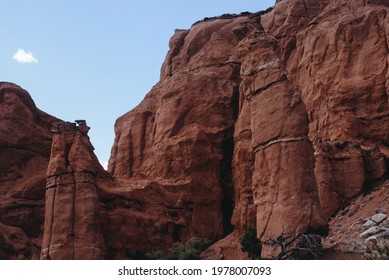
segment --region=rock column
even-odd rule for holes
[[[64,260],[74,260],[103,259],[106,253],[104,240],[101,232],[99,218],[99,204],[95,174],[96,158],[93,152],[93,148],[87,135],[89,128],[83,120],[76,123],[59,123],[53,124],[52,130],[54,134],[50,162],[48,167],[45,206],[45,222],[42,246],[41,259]]]
[[[254,158],[252,174],[253,198],[257,210],[256,215],[256,226],[259,238],[264,241],[276,238],[281,235],[288,238],[307,232],[326,232],[327,224],[321,213],[314,171],[314,151],[308,136],[308,117],[305,105],[302,100],[300,90],[292,85],[288,78],[282,62],[275,51],[275,41],[264,32],[257,32],[243,42],[247,45],[249,41],[255,50],[249,50],[243,59],[241,72],[242,80],[240,89],[250,107],[246,114],[249,113],[251,118],[251,142]],[[241,115],[240,119],[246,117]]]

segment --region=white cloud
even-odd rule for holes
[[[15,54],[11,57],[19,63],[38,63],[38,61],[33,55],[31,52],[26,52],[24,49],[20,48],[19,48]]]

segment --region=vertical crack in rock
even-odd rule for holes
[[[68,260],[103,259],[106,255],[105,243],[100,229],[99,214],[99,203],[97,192],[95,160],[92,146],[87,135],[89,128],[84,121],[80,120],[75,123],[54,123],[52,127],[53,137],[52,151],[47,173],[45,221],[41,255],[41,259]]]
[[[224,237],[231,233],[233,229],[232,220],[234,209],[234,196],[235,189],[233,177],[233,169],[234,141],[234,135],[236,122],[239,114],[240,94],[239,89],[241,80],[240,77],[240,69],[241,67],[240,63],[234,63],[229,65],[234,69],[231,76],[231,81],[233,81],[232,93],[230,103],[230,107],[227,111],[231,116],[233,122],[233,126],[225,132],[224,140],[222,142],[222,153],[223,157],[221,165],[220,182],[223,194],[222,202],[222,207],[224,226]]]
[[[233,212],[234,205],[233,196],[234,186],[233,188],[232,173],[232,160],[233,156],[234,146],[233,135],[234,129],[233,127],[227,131],[224,139],[222,142],[222,153],[223,157],[221,165],[220,182],[223,194],[222,202],[222,207],[224,226],[224,236],[228,235],[232,230],[231,219]],[[234,100],[236,92],[233,92],[233,98]],[[232,106],[236,106],[236,104],[231,103]]]
[[[221,201],[222,213],[223,213],[224,235],[228,235],[232,230],[231,222],[231,218],[233,213],[233,195],[232,174],[231,165],[232,161],[233,149],[234,146],[232,138],[233,133],[229,133],[228,138],[223,141],[222,145],[222,149],[223,159],[221,164],[220,181],[223,194],[223,197]]]

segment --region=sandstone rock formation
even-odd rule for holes
[[[213,240],[220,239],[231,231],[231,218],[233,205],[231,164],[233,149],[233,137],[234,125],[237,115],[239,76],[240,65],[229,59],[235,51],[236,39],[232,31],[244,18],[237,17],[229,19],[217,20],[195,25],[190,31],[176,31],[170,43],[171,49],[161,70],[161,82],[157,84],[138,107],[118,120],[115,129],[117,137],[112,152],[109,170],[137,199],[137,207],[131,211],[126,211],[125,219],[117,230],[123,233],[121,243],[125,243],[129,250],[162,249],[177,241],[185,242],[192,237],[201,237]],[[115,204],[116,208],[101,214],[122,219],[118,214],[123,211],[123,206]],[[138,208],[140,213],[136,214]]]
[[[92,151],[92,147],[81,126],[75,128],[39,111],[26,92],[14,85],[0,84],[0,191],[3,198],[0,204],[0,247],[0,258],[36,258],[41,248],[46,170],[47,174],[46,219],[41,258],[101,258],[122,259],[134,257],[137,253],[167,248],[174,242],[185,242],[192,237],[206,238],[215,243],[203,254],[203,258],[218,259],[243,258],[238,238],[248,227],[255,227],[263,243],[279,236],[292,237],[300,233],[328,233],[328,220],[351,200],[388,180],[389,136],[387,125],[389,118],[388,90],[389,86],[389,2],[384,0],[321,1],[317,0],[282,0],[272,9],[254,14],[226,15],[197,22],[188,30],[177,30],[170,41],[170,50],[162,67],[160,80],[137,107],[117,120],[115,127],[116,136],[109,165],[109,174],[102,169]],[[61,214],[55,207],[54,192],[63,193],[55,198],[66,202]],[[52,122],[69,128],[65,134],[50,130]],[[264,252],[267,256],[271,253],[265,245]],[[81,250],[72,250],[75,243]]]
[[[289,78],[301,91],[302,99],[307,109],[309,120],[309,137],[315,149],[316,166],[315,170],[321,204],[327,219],[342,205],[343,201],[356,195],[365,187],[386,175],[385,155],[380,151],[380,146],[388,145],[388,134],[384,127],[388,120],[388,37],[389,27],[387,19],[388,1],[283,1],[277,5],[272,13],[264,16],[262,21],[266,31],[274,35],[279,41],[278,53],[285,65]]]
[[[234,229],[240,232],[249,226],[256,226],[259,236],[265,241],[280,235],[294,235],[299,232],[327,232],[326,221],[351,198],[368,188],[386,179],[387,169],[385,161],[387,156],[388,134],[384,128],[388,117],[388,25],[387,20],[388,6],[385,1],[285,1],[277,2],[273,10],[265,13],[224,16],[198,22],[189,31],[178,30],[170,42],[170,50],[161,71],[161,79],[138,107],[118,120],[115,129],[117,135],[110,160],[110,171],[114,176],[135,182],[139,177],[166,182],[167,178],[187,179],[188,184],[207,191],[207,196],[197,195],[203,205],[216,198],[211,218],[217,225],[224,224],[224,235]],[[211,226],[209,232],[202,231],[202,237],[218,238],[221,232]],[[190,214],[197,220],[208,220],[210,214],[194,211]],[[199,234],[190,228],[178,239],[183,241],[190,236]],[[203,144],[188,149],[186,144],[200,138]],[[171,192],[184,191],[177,184]],[[207,173],[200,166],[207,166]],[[195,159],[198,167],[191,164]]]
[[[50,124],[57,119],[37,109],[28,92],[13,84],[0,82],[0,202],[0,259],[18,259],[39,258],[44,218],[45,176],[50,157],[51,139]]]
[[[97,215],[99,207],[95,178],[109,181],[110,177],[102,168],[93,152],[93,148],[90,144],[82,125],[75,131],[71,130],[68,134],[61,134],[59,130],[52,131],[53,123],[58,127],[70,127],[68,124],[37,109],[28,92],[11,83],[0,83],[0,192],[1,196],[0,205],[0,259],[39,259],[43,250],[42,258],[61,259],[95,259],[104,257],[106,253],[103,245],[99,219]],[[74,214],[76,231],[72,233],[70,227],[71,222],[67,221],[68,215],[73,206],[77,206],[77,210]],[[75,190],[75,201],[65,194],[69,191],[64,183],[70,178],[75,184],[70,184]],[[65,248],[71,238],[76,238],[77,252],[73,255]],[[49,202],[54,198],[50,195],[58,187],[54,212]],[[47,219],[53,217],[53,227],[50,227],[51,221],[45,223],[45,211]],[[97,246],[102,250],[100,254],[94,253]],[[45,195],[46,183],[48,187],[45,206]],[[92,246],[85,241],[91,240]],[[64,242],[62,246],[54,246]],[[54,148],[51,154],[52,143]],[[49,252],[47,248],[54,249]],[[45,230],[45,238],[42,237]]]
[[[47,172],[47,179],[45,203],[45,221],[41,259],[64,259],[71,260],[104,259],[106,255],[106,250],[100,226],[99,213],[99,199],[97,194],[96,175],[96,165],[98,161],[93,152],[94,148],[91,144],[87,135],[89,128],[83,120],[76,123],[54,123],[51,129],[54,134],[50,161]]]
[[[234,193],[241,192],[239,183],[246,180],[254,182],[247,186],[254,196],[251,217],[251,224],[255,219],[264,239],[286,232],[291,235],[301,231],[325,229],[326,222],[321,215],[313,171],[313,150],[307,136],[308,125],[305,107],[299,98],[299,94],[285,78],[285,71],[274,51],[274,43],[261,28],[259,15],[225,17],[199,22],[190,31],[177,31],[170,43],[170,51],[162,68],[160,81],[137,108],[119,119],[116,125],[117,138],[114,145],[109,170],[115,177],[134,183],[140,179],[154,180],[155,189],[174,199],[148,203],[144,211],[160,212],[160,215],[149,215],[150,223],[138,222],[143,225],[142,231],[149,232],[164,218],[164,223],[169,224],[164,244],[174,241],[184,242],[195,236],[216,240],[231,232],[233,226],[245,228],[247,221],[236,220],[236,224],[231,224],[232,212],[234,204]],[[252,139],[241,144],[238,134],[234,140],[234,130],[244,131],[245,127],[236,126],[237,119],[244,126],[247,119],[251,125],[248,129]],[[160,245],[160,232],[144,240]],[[150,195],[155,191],[152,184],[148,185],[140,184],[141,188]],[[248,109],[243,114],[239,108],[239,102]],[[245,202],[236,201],[237,208],[244,208]],[[136,244],[140,250],[145,247],[140,239]],[[253,174],[246,175],[245,167],[254,170]],[[169,209],[176,208],[175,216],[171,216]],[[246,216],[236,208],[235,215]],[[192,206],[185,210],[185,203]],[[234,144],[240,149],[234,152]],[[248,158],[239,158],[242,153]],[[235,152],[237,158],[232,165]],[[284,170],[277,170],[281,165]],[[252,157],[252,162],[246,160]]]

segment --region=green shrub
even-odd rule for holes
[[[147,254],[146,255],[146,259],[149,260],[164,260],[165,258],[165,256],[163,252],[158,250],[159,251],[153,251]]]
[[[240,238],[240,243],[242,247],[241,250],[248,253],[248,257],[253,260],[256,259],[261,259],[262,245],[261,241],[257,238],[257,232],[255,228],[250,228],[246,230],[246,231]]]
[[[154,251],[147,254],[147,258],[150,260],[199,260],[201,252],[206,249],[209,244],[207,240],[199,238],[192,238],[185,244],[183,244],[178,242],[173,244],[172,247],[168,249],[166,253],[159,251]]]

